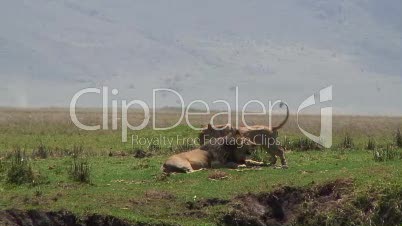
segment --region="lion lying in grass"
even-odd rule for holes
[[[245,166],[245,164],[262,165],[263,163],[247,160],[246,157],[251,153],[250,150],[257,145],[248,139],[241,136],[238,130],[233,130],[224,137],[220,137],[216,139],[212,139],[198,149],[176,154],[168,158],[161,168],[165,173],[171,173],[175,172],[184,173],[188,173],[207,168],[212,168],[213,162],[218,162],[218,165],[231,168],[236,168],[240,166]]]
[[[278,144],[277,140],[278,134],[278,130],[283,127],[286,123],[289,117],[289,109],[287,105],[282,102],[280,106],[282,107],[284,104],[287,108],[287,114],[285,119],[279,125],[275,127],[271,127],[262,125],[258,125],[246,127],[239,127],[238,130],[241,136],[248,139],[264,148],[270,156],[270,164],[275,165],[277,161],[277,155],[280,159],[283,168],[287,168],[287,162],[285,156],[285,149]],[[208,126],[204,128],[199,135],[200,144],[202,145],[210,139],[213,138],[223,137],[230,133],[234,128],[229,124],[219,125],[213,126],[209,123]]]

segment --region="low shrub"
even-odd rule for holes
[[[83,183],[90,183],[91,168],[87,160],[82,158],[74,157],[73,157],[70,168],[69,169],[69,175],[72,180]]]
[[[375,150],[376,146],[375,140],[371,138],[369,138],[366,148],[368,150]]]
[[[391,145],[389,145],[385,148],[383,148],[376,150],[373,151],[374,155],[374,157],[373,155],[375,161],[378,162],[388,161],[396,159],[401,159],[402,157],[402,153],[399,152],[396,148]]]
[[[6,170],[5,161],[4,163],[2,159],[0,159],[0,181],[2,181],[4,177],[4,174]]]
[[[50,150],[43,144],[41,143],[37,148],[33,150],[32,155],[33,158],[39,158],[44,159],[48,158],[49,154],[50,154]]]
[[[347,149],[351,149],[354,148],[354,143],[352,137],[348,134],[346,134],[344,138],[342,143],[341,144],[341,148]]]
[[[398,129],[396,133],[395,142],[396,146],[400,148],[402,148],[402,135],[400,129]]]
[[[6,169],[5,163],[4,163],[2,159],[0,159],[0,174],[4,172]]]
[[[72,156],[74,158],[78,158],[83,152],[83,148],[82,146],[78,146],[74,145],[71,151],[70,149],[68,152],[68,155]]]
[[[24,152],[22,152],[20,148],[16,148],[13,153],[11,158],[10,161],[9,167],[6,174],[6,182],[12,184],[16,184],[18,185],[26,183],[32,183],[34,180],[34,174],[28,159]]]
[[[292,142],[287,136],[283,136],[285,137],[281,140],[281,143],[280,141],[281,146],[285,148],[285,150],[291,150],[293,148],[292,143]]]

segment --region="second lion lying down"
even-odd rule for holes
[[[236,168],[241,164],[263,165],[263,163],[247,160],[245,159],[250,153],[250,151],[257,145],[248,139],[241,136],[238,130],[234,130],[226,136],[211,140],[197,149],[173,155],[163,164],[161,169],[166,173],[171,173],[175,172],[188,173],[207,168],[211,168],[213,163],[216,162],[221,166]]]

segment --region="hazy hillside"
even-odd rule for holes
[[[152,88],[167,87],[181,92],[187,103],[192,99],[199,98],[209,101],[221,98],[232,100],[234,96],[233,87],[239,85],[241,102],[254,98],[264,101],[280,98],[289,102],[293,110],[307,97],[319,89],[329,85],[334,85],[334,107],[340,112],[354,113],[401,114],[402,75],[402,4],[399,0],[381,2],[372,0],[338,1],[311,0],[307,1],[169,1],[78,1],[44,0],[32,1],[10,0],[3,2],[0,12],[0,105],[27,106],[66,106],[75,92],[81,88],[106,85],[120,90],[118,98],[152,100]],[[101,102],[94,96],[83,101],[82,104],[92,106]],[[164,105],[175,104],[176,98],[165,97]]]

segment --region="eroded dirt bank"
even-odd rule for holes
[[[183,206],[177,213],[173,212],[171,216],[175,217],[179,216],[196,218],[207,223],[215,223],[219,225],[279,226],[302,225],[317,225],[340,226],[347,225],[398,226],[402,225],[402,191],[400,186],[384,189],[374,188],[362,193],[356,191],[352,180],[340,179],[323,184],[300,187],[293,187],[285,186],[279,187],[272,192],[252,194],[242,194],[230,200],[215,198],[203,199],[192,202],[181,203],[168,193],[147,193],[148,198],[152,197],[156,200],[167,199],[171,202],[177,202],[178,207]],[[45,226],[49,225],[60,226],[89,226],[170,225],[163,223],[147,223],[141,222],[133,223],[115,217],[94,214],[82,217],[77,216],[67,211],[48,212],[37,210],[11,210],[0,211],[0,226]],[[160,201],[148,202],[148,205],[161,205]],[[222,206],[218,212],[210,211],[216,206]]]
[[[0,225],[3,226],[144,226],[159,225],[157,226],[168,225],[166,224],[151,224],[139,222],[134,224],[117,218],[112,216],[107,216],[99,215],[95,214],[80,218],[68,211],[49,212],[34,210],[28,210],[26,211],[11,209],[12,210],[0,211]]]
[[[252,194],[247,194],[239,196],[232,201],[229,212],[222,217],[221,224],[226,225],[279,226],[292,225],[331,225],[335,226],[348,225],[393,225],[397,226],[402,225],[402,191],[398,189],[387,191],[373,191],[366,194],[356,195],[352,180],[336,180],[325,184],[314,186],[308,188],[288,187],[289,186],[282,187],[270,193]]]

